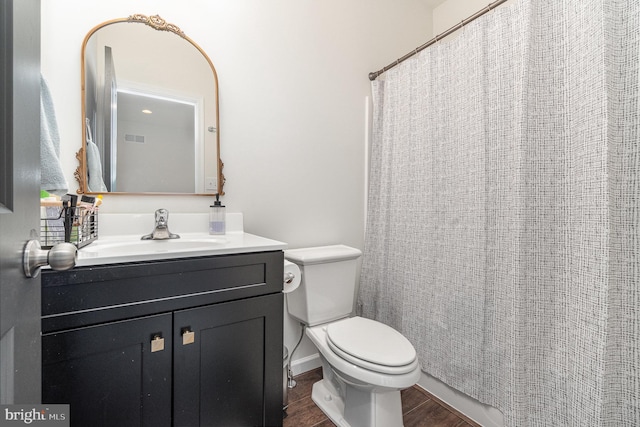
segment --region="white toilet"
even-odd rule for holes
[[[356,282],[357,260],[361,255],[361,250],[341,245],[285,250],[285,259],[298,265],[301,271],[301,283],[297,289],[287,294],[288,312],[307,326],[306,333],[318,349],[322,360],[323,379],[313,385],[312,400],[336,425],[344,427],[403,427],[400,390],[413,386],[419,380],[421,372],[414,347],[406,338],[393,328],[376,321],[360,317],[348,317],[352,314]]]

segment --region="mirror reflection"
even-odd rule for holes
[[[217,74],[208,56],[176,26],[168,23],[158,16],[148,17],[140,14],[99,24],[87,34],[82,47],[83,145],[77,155],[80,165],[75,173],[80,186],[79,193],[138,193],[223,194],[224,179],[219,153],[219,123]]]

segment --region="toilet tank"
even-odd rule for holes
[[[360,250],[343,245],[326,246],[288,250],[284,252],[285,259],[298,265],[301,271],[301,283],[297,289],[287,294],[287,301],[288,313],[310,327],[349,316],[353,309],[355,293],[358,259],[362,254]]]

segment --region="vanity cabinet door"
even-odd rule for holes
[[[280,293],[174,312],[174,427],[190,426],[282,426],[282,337],[283,295]]]
[[[102,426],[106,427],[143,426],[171,426],[171,388],[172,314],[164,314],[47,334],[42,336],[43,352],[43,403],[70,404],[71,426]]]

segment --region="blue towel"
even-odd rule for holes
[[[40,150],[41,162],[41,189],[53,194],[62,195],[68,193],[68,184],[63,172],[60,160],[60,139],[53,102],[51,96],[49,89],[45,81],[41,75],[41,111],[40,138],[41,146]]]

